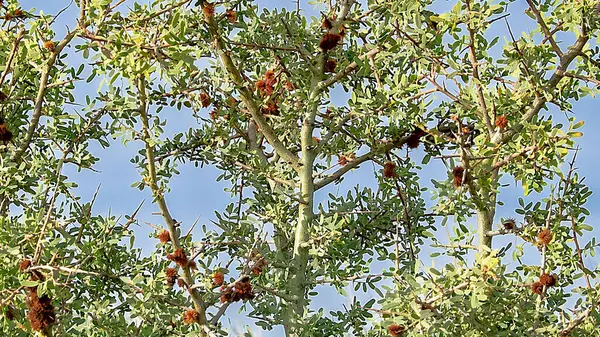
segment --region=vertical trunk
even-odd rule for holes
[[[477,209],[478,234],[478,243],[479,251],[482,252],[491,249],[492,241],[492,237],[486,234],[492,229],[493,219],[493,212],[488,209]]]
[[[313,168],[316,155],[314,148],[312,133],[314,129],[314,123],[318,107],[317,104],[311,103],[308,107],[302,126],[301,133],[301,153],[302,153],[300,173],[300,201],[298,211],[298,221],[295,230],[294,237],[293,256],[288,287],[290,296],[292,303],[288,304],[284,318],[285,333],[287,337],[296,337],[300,335],[301,321],[304,314],[307,303],[305,296],[307,286],[308,248],[304,245],[309,239],[310,228],[314,218],[314,191]],[[312,88],[314,92],[317,81],[313,78]],[[311,102],[315,101],[315,97],[311,95]]]
[[[312,160],[311,156],[307,156],[307,158],[303,158],[303,167],[301,171],[301,195],[302,201],[299,206],[298,221],[295,232],[292,264],[290,270],[291,275],[289,283],[289,294],[293,302],[289,304],[288,311],[286,314],[286,336],[293,337],[299,336],[298,330],[301,326],[301,321],[306,304],[305,294],[306,290],[306,277],[308,261],[308,248],[303,245],[309,240],[309,229],[312,223],[314,217],[313,210],[313,200],[314,188],[312,178]]]
[[[491,175],[491,187],[485,188],[483,189],[481,194],[482,198],[481,203],[476,212],[478,227],[478,247],[480,252],[492,250],[492,237],[487,235],[488,232],[492,230],[495,215],[497,194],[496,187],[498,184],[498,171],[494,170]]]

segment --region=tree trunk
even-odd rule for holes
[[[488,209],[482,210],[481,209],[477,211],[478,231],[478,243],[479,251],[482,252],[491,249],[492,245],[492,237],[486,234],[492,229],[493,221],[493,212]]]

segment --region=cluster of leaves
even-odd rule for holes
[[[437,2],[408,0],[323,3],[323,17],[310,19],[295,11],[262,9],[250,0],[218,2],[158,0],[124,9],[122,2],[103,0],[79,1],[79,18],[63,37],[54,30],[58,17],[21,10],[16,0],[4,2],[0,58],[5,67],[0,82],[0,114],[15,137],[1,145],[0,184],[0,308],[7,314],[0,331],[22,337],[39,328],[27,318],[27,288],[35,288],[39,297],[54,304],[57,320],[50,326],[56,336],[228,335],[228,329],[220,318],[235,304],[263,330],[284,328],[286,336],[441,336],[590,335],[598,331],[592,320],[597,304],[596,270],[586,269],[584,257],[595,255],[596,239],[583,241],[590,191],[572,165],[563,171],[584,122],[542,111],[552,105],[568,113],[574,101],[597,92],[586,83],[600,83],[600,68],[593,58],[598,34],[597,4],[591,2],[529,1],[526,14],[539,29],[513,37],[511,28],[502,46],[496,29],[517,2],[459,1],[446,13],[435,13]],[[142,147],[130,162],[141,174],[132,187],[150,190],[164,220],[156,249],[143,257],[131,230],[140,209],[126,219],[92,214],[93,200],[84,204],[76,194],[76,179],[62,172],[65,166],[94,170],[111,138]],[[170,178],[180,174],[178,165],[189,162],[216,167],[234,201],[215,213],[212,227],[203,226],[200,240],[170,216],[166,201],[171,191]],[[523,220],[495,229],[497,207],[503,204],[505,178],[521,181],[525,197],[514,214]],[[359,294],[347,308],[329,311],[320,307],[315,295],[331,289],[346,297],[349,284]],[[167,137],[167,112],[174,109],[197,119],[189,129]],[[344,180],[348,173],[370,165],[375,179],[351,187]],[[507,234],[523,240],[493,250],[492,237]],[[556,286],[531,287],[549,272],[557,275]],[[99,93],[80,99],[75,89],[100,84]],[[428,186],[422,164],[443,168]],[[81,55],[80,66],[69,66],[69,55]],[[442,262],[440,267],[425,267],[424,258]],[[443,226],[450,227],[448,241],[437,234]],[[19,272],[19,262],[26,258],[33,263]],[[557,33],[568,35],[565,42],[557,42]],[[96,141],[101,147],[96,153],[89,149]],[[531,262],[538,253],[542,263]],[[571,303],[574,314],[563,308]]]

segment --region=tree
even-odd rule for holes
[[[106,0],[79,0],[77,23],[61,35],[57,27],[66,17],[21,9],[15,0],[2,4],[1,149],[0,286],[4,336],[25,336],[33,331],[42,336],[226,336],[232,303],[241,302],[243,313],[265,330],[284,328],[285,336],[588,336],[599,332],[597,270],[585,265],[585,257],[595,255],[596,239],[590,235],[585,204],[592,193],[576,170],[578,129],[584,125],[570,113],[573,102],[597,92],[600,70],[596,59],[600,7],[596,1],[528,0],[525,13],[520,2],[456,0],[450,10],[438,12],[436,1],[317,1],[321,16],[308,18],[300,10],[262,9],[253,1],[157,0],[147,5]],[[66,165],[89,171],[117,145],[110,138],[141,147],[132,161],[142,176],[132,187],[150,190],[164,223],[156,228],[156,250],[147,257],[133,246],[135,224],[143,206],[124,218],[92,213],[93,200],[84,203],[73,191],[77,183],[62,171]],[[218,211],[198,239],[169,213],[170,180],[183,162],[216,167],[229,185],[233,202]],[[348,284],[363,294],[342,311],[317,310],[313,301],[316,287],[331,287],[343,295]],[[199,123],[166,138],[164,110],[171,107],[196,117]],[[497,217],[497,207],[504,204],[512,177],[522,186],[514,219]],[[375,183],[349,186],[344,180],[352,170],[366,175],[370,165]],[[423,165],[437,165],[448,173],[427,185]],[[511,30],[508,14],[537,27],[530,32]],[[446,241],[440,231],[445,226],[451,233]],[[497,240],[500,236],[515,236],[518,240]],[[95,142],[107,150],[91,151]],[[424,261],[441,261],[431,268]]]

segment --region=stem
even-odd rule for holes
[[[306,290],[306,277],[308,262],[308,248],[305,244],[309,239],[310,227],[314,218],[314,208],[313,210],[315,188],[313,174],[313,168],[316,155],[316,149],[313,145],[313,140],[312,135],[318,106],[316,103],[318,94],[317,87],[317,79],[313,77],[312,92],[310,99],[311,103],[304,119],[301,131],[302,165],[300,169],[300,199],[298,217],[298,223],[295,229],[292,265],[294,269],[291,270],[292,275],[289,281],[289,294],[292,300],[288,307],[284,317],[284,323],[287,337],[295,337],[300,335],[301,321],[306,304],[305,292]]]
[[[141,75],[137,81],[137,85],[140,98],[140,117],[142,124],[142,130],[146,154],[147,167],[149,178],[149,184],[161,214],[168,229],[172,243],[173,249],[177,249],[181,248],[179,235],[176,227],[175,222],[170,214],[165,198],[157,183],[157,179],[154,155],[154,147],[150,142],[151,137],[150,132],[150,128],[147,110],[148,110],[148,101],[146,93],[146,79]],[[190,288],[189,292],[195,309],[200,315],[200,319],[199,323],[204,327],[207,323],[206,314],[204,309],[204,305],[200,294],[197,289],[193,288],[194,283],[194,279],[188,266],[181,267],[183,272],[182,278]]]
[[[494,212],[488,209],[481,209],[477,210],[478,230],[478,247],[480,252],[491,250],[492,244],[492,236],[486,235],[492,229],[493,219]]]

